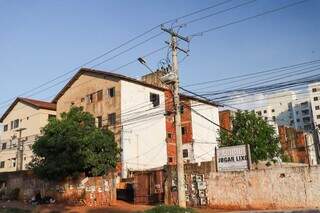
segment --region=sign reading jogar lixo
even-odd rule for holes
[[[216,150],[216,167],[218,172],[227,171],[238,171],[249,170],[251,161],[250,154],[250,150],[248,145],[239,145],[237,146],[222,147],[217,149]]]

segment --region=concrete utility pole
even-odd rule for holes
[[[17,164],[16,167],[17,171],[19,171],[23,169],[23,159],[24,145],[24,141],[21,140],[22,131],[27,129],[25,128],[19,128],[21,129],[17,129],[16,132],[19,132],[18,144],[17,148],[16,163]]]
[[[182,141],[181,118],[180,111],[180,107],[179,84],[179,78],[178,59],[177,55],[179,50],[186,52],[188,52],[178,47],[177,38],[189,42],[189,39],[181,36],[175,32],[171,29],[167,29],[163,27],[161,29],[171,35],[172,60],[172,71],[175,75],[175,80],[173,86],[173,90],[175,109],[175,119],[176,141],[176,152],[177,172],[177,176],[178,182],[177,186],[178,194],[178,203],[180,207],[186,207],[185,189],[184,176],[184,165],[183,160]]]

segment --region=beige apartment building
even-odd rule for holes
[[[0,172],[7,172],[27,169],[26,165],[32,160],[32,146],[37,137],[41,134],[41,128],[45,126],[51,116],[56,116],[56,104],[33,99],[23,98],[17,98],[4,113],[0,119],[3,129],[0,134]]]

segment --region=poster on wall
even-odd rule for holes
[[[249,170],[250,168],[251,163],[250,150],[249,145],[236,145],[238,146],[233,146],[217,148],[215,152],[216,160],[216,167],[218,172],[235,171],[240,171]]]

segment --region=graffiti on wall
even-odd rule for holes
[[[208,202],[207,197],[207,183],[208,177],[207,177],[203,174],[187,174],[189,175],[185,175],[184,181],[185,191],[186,201],[188,205],[189,206],[206,206]],[[171,189],[172,193],[177,191],[177,177],[175,176],[172,180],[171,187],[172,185]]]

